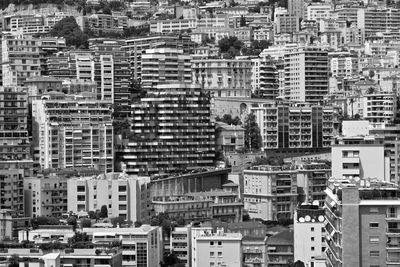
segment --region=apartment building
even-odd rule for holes
[[[306,3],[300,0],[289,0],[288,3],[288,13],[299,17],[300,18],[305,18],[307,14],[305,13],[307,12]]]
[[[76,248],[72,250],[67,249],[49,253],[50,252],[37,249],[11,248],[5,249],[0,251],[0,256],[9,259],[14,255],[17,255],[24,265],[28,267],[35,267],[39,266],[48,267],[57,267],[79,265],[84,265],[90,267],[100,266],[106,267],[121,266],[122,262],[122,254],[120,250],[112,249],[97,249],[93,248],[85,249],[80,249]]]
[[[350,179],[332,180],[326,191],[327,196],[325,204],[326,223],[326,232],[327,248],[326,253],[328,266],[395,266],[399,264],[399,251],[396,249],[399,245],[398,232],[399,234],[399,190],[397,186],[391,183],[386,183],[380,180],[374,179],[362,179],[358,180]]]
[[[243,193],[244,203],[244,207],[248,212],[251,218],[259,218],[265,220],[272,220],[289,219],[293,218],[294,210],[298,202],[298,194],[297,187],[298,183],[297,178],[297,172],[294,168],[275,166],[255,166],[243,171],[244,179],[244,189]]]
[[[299,17],[295,15],[287,14],[277,14],[276,17],[276,27],[275,29],[277,34],[283,34],[287,33],[291,34],[294,33],[299,32],[300,28]]]
[[[138,267],[150,267],[157,266],[162,260],[162,228],[157,226],[143,225],[136,228],[84,228],[83,232],[89,236],[89,240],[95,244],[111,243],[114,241],[122,241],[122,265],[117,265],[115,266],[131,267],[129,266]]]
[[[286,266],[289,262],[293,262],[294,258],[294,234],[293,230],[285,230],[271,236],[267,240],[267,267],[275,267]]]
[[[47,177],[30,177],[24,179],[24,192],[25,204],[24,202],[25,215],[29,217],[50,216],[57,217],[61,217],[62,214],[70,211],[67,207],[68,198],[67,193],[67,178],[54,175]]]
[[[371,94],[367,94],[363,96],[364,103],[363,104],[363,118],[371,122],[369,124],[392,124],[395,118],[397,110],[397,97],[395,93],[389,92],[376,92]]]
[[[220,122],[216,122],[216,147],[217,151],[220,151],[224,153],[230,152],[241,151],[244,149],[244,137],[245,131],[243,127],[239,126],[230,125]]]
[[[102,206],[106,206],[108,211],[108,217],[122,217],[133,222],[138,221],[144,221],[148,218],[149,206],[147,195],[149,177],[142,177],[128,176],[121,173],[108,173],[93,177],[70,178],[67,182],[68,207],[67,210],[75,212],[84,211],[95,211],[101,209]]]
[[[180,50],[172,48],[156,48],[154,49],[149,49],[145,50],[141,57],[141,82],[143,87],[155,87],[159,84],[182,83],[191,84],[191,56],[184,54],[183,50]]]
[[[233,59],[192,59],[192,82],[197,85],[199,85],[207,91],[213,94],[214,97],[220,97],[224,98],[235,97],[251,97],[252,81],[252,64],[251,60]]]
[[[34,77],[46,75],[47,64],[46,59],[47,55],[61,50],[66,48],[65,39],[61,38],[45,37],[47,38],[37,38],[26,36],[13,36],[5,33],[2,37],[2,64],[3,86],[19,86],[23,85],[26,79],[30,77]]]
[[[281,104],[268,104],[258,103],[253,105],[250,109],[256,116],[256,121],[260,129],[262,140],[262,146],[264,150],[271,151],[278,153],[286,153],[301,150],[320,150],[330,147],[330,140],[333,135],[333,109],[328,107],[305,105],[290,106]]]
[[[176,34],[169,35],[154,35],[126,40],[126,44],[122,48],[128,52],[129,60],[131,64],[131,77],[135,79],[141,79],[141,61],[142,55],[146,49],[163,48],[172,48],[180,50],[183,50],[183,54],[193,54],[195,43],[191,41],[190,36],[183,34],[179,36]]]
[[[128,27],[128,17],[126,16],[106,14],[89,14],[91,15],[79,16],[75,18],[82,31],[89,30],[98,33],[102,34],[109,33],[115,33],[117,32],[122,33],[124,29]]]
[[[390,160],[388,156],[385,152],[384,137],[364,136],[340,136],[333,139],[331,147],[332,147],[332,177],[340,179],[358,178],[362,179],[367,178],[374,178],[385,181],[390,181]]]
[[[296,208],[294,219],[294,262],[300,260],[308,266],[311,264],[312,259],[316,258],[324,254],[326,247],[325,237],[326,233],[324,224],[325,220],[325,211],[317,205],[303,204]]]
[[[189,267],[191,262],[191,228],[192,227],[189,226],[185,227],[176,227],[171,231],[170,238],[170,251],[174,253],[178,258],[181,264],[182,264],[186,267]]]
[[[328,4],[312,4],[307,6],[307,19],[310,20],[315,20],[317,21],[322,19],[326,19],[331,17],[332,6]]]
[[[165,84],[148,91],[147,97],[141,99],[140,103],[132,104],[132,114],[133,120],[131,128],[136,135],[135,139],[123,139],[117,146],[117,156],[123,164],[119,168],[124,168],[128,174],[144,174],[148,175],[175,172],[185,169],[190,170],[209,167],[213,166],[213,162],[215,154],[215,129],[210,119],[210,101],[199,86],[183,84]]]
[[[223,229],[219,229],[214,233],[204,232],[196,237],[195,242],[195,249],[192,255],[192,267],[215,266],[234,266],[241,267],[243,263],[241,248],[242,235],[239,233],[225,233]]]
[[[13,217],[24,216],[24,194],[23,190],[24,182],[24,169],[0,169],[0,210],[11,210]]]
[[[262,266],[266,266],[267,259],[266,248],[267,241],[268,237],[266,236],[244,236],[242,240],[242,246],[243,260],[244,266],[253,267]]]
[[[32,105],[33,115],[33,120],[35,123],[33,145],[40,151],[39,162],[41,168],[77,168],[81,167],[97,169],[105,173],[114,171],[113,150],[113,128],[111,118],[111,106],[112,102],[108,100],[97,100],[95,95],[91,94],[81,95],[65,95],[62,93],[51,93],[39,100],[34,100]]]
[[[349,53],[335,52],[330,52],[328,53],[329,61],[329,70],[333,77],[339,78],[352,77],[358,74],[358,57]]]
[[[275,100],[279,96],[285,96],[284,79],[284,62],[281,60],[276,60],[269,58],[265,58],[260,60],[259,71],[259,87],[255,93],[260,97],[270,100]]]
[[[171,218],[183,218],[185,221],[190,222],[194,220],[211,220],[216,219],[225,222],[238,222],[242,220],[243,212],[243,203],[239,198],[238,192],[223,190],[212,190],[214,191],[191,193],[175,197],[152,197],[152,206],[156,214],[163,213],[168,213]]]
[[[198,25],[198,20],[196,19],[173,19],[171,20],[154,20],[150,21],[150,33],[169,33],[186,31],[194,29],[196,29]]]
[[[357,14],[357,27],[365,29],[365,36],[375,36],[379,32],[383,32],[397,30],[400,26],[400,9],[369,7],[371,8],[364,8],[358,9]]]
[[[296,164],[298,173],[297,174],[297,182],[298,186],[303,188],[304,193],[305,197],[304,196],[305,201],[316,204],[318,202],[320,207],[324,206],[325,196],[324,190],[327,188],[328,181],[331,176],[331,166],[325,163],[317,162],[300,162]]]
[[[320,48],[314,47],[301,47],[299,48],[295,48],[285,53],[284,61],[285,61],[285,88],[289,94],[292,101],[300,101],[318,104],[322,101],[324,97],[328,92],[328,53]]]

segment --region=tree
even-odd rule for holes
[[[66,45],[69,46],[74,46],[77,48],[88,48],[88,36],[84,33],[82,31],[76,21],[74,17],[67,17],[65,18],[64,18],[54,25],[53,29],[50,31],[50,35],[56,37],[64,37],[66,40]]]
[[[67,220],[67,224],[72,226],[74,231],[75,231],[75,230],[77,226],[77,220],[75,216],[70,216]]]
[[[240,27],[245,27],[246,25],[246,20],[244,16],[245,15],[241,15],[240,20]]]
[[[19,267],[19,256],[17,254],[13,254],[8,261],[9,261],[8,267]]]
[[[103,205],[101,208],[100,213],[100,217],[103,218],[108,218],[108,210],[106,205]]]
[[[57,225],[59,224],[59,220],[57,218],[53,217],[40,216],[31,219],[31,225],[33,229],[37,229],[39,226],[40,225]]]
[[[81,224],[80,222],[81,228],[90,228],[92,223],[91,224],[91,220],[89,219],[81,219]]]
[[[143,226],[143,223],[139,221],[135,221],[137,222],[134,222],[134,227],[136,228],[141,227],[142,224]]]
[[[65,249],[65,245],[59,242],[49,242],[47,243],[43,243],[39,245],[39,249],[43,250],[41,251],[46,251],[61,250]]]
[[[231,57],[239,55],[241,50],[243,46],[243,42],[239,41],[237,37],[231,36],[229,37],[225,37],[221,39],[218,43],[219,49],[220,49],[220,53],[224,54],[224,57]]]
[[[244,126],[245,130],[245,147],[247,151],[253,151],[261,149],[262,141],[260,130],[257,124],[255,115],[253,113],[249,113],[251,114],[248,114],[245,120]]]
[[[174,267],[179,263],[179,259],[173,251],[172,253],[168,254],[163,257],[163,261],[160,263],[161,267],[170,267],[174,266]]]
[[[75,235],[72,237],[68,239],[68,244],[70,248],[88,248],[93,247],[93,244],[89,242],[89,237],[86,233],[80,232],[75,232]]]
[[[152,217],[150,223],[153,226],[161,226],[163,231],[164,236],[170,236],[170,234],[172,227],[171,219],[170,219],[168,214],[166,213],[162,213],[162,212],[157,215]]]
[[[120,217],[115,217],[110,219],[112,225],[115,227],[118,225],[121,226],[125,224],[126,223],[126,219],[123,217],[122,217],[118,216]]]
[[[232,115],[228,114],[224,114],[222,118],[217,117],[216,120],[216,121],[220,121],[230,125],[240,125],[241,123],[241,121],[239,117],[237,116],[234,118],[232,118]]]

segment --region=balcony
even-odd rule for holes
[[[400,235],[400,228],[387,228],[386,234],[387,232],[387,234]]]
[[[399,221],[400,223],[400,214],[394,213],[387,213],[387,215],[385,219],[388,221]]]

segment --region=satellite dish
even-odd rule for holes
[[[301,223],[305,222],[305,219],[302,217],[300,217],[299,220],[299,222],[303,222]]]
[[[313,206],[319,206],[319,201],[318,200],[314,200],[312,203]]]
[[[366,187],[369,188],[370,186],[370,182],[368,181],[366,181]]]
[[[365,184],[365,182],[366,181],[362,180],[361,179],[360,184],[363,188]]]
[[[323,215],[320,215],[318,218],[319,223],[320,222],[323,222],[325,219]]]
[[[315,222],[315,219],[310,220],[313,222]]]
[[[305,216],[305,221],[308,222],[312,221],[311,220],[311,217],[308,215]]]

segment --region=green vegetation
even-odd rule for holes
[[[222,39],[218,42],[218,44],[220,51],[224,58],[232,58],[236,56],[240,55],[240,52],[244,44],[240,40],[239,41],[237,37],[232,36],[230,37],[226,37]]]
[[[69,46],[74,46],[77,48],[88,48],[88,35],[83,32],[82,31],[76,21],[74,17],[67,17],[58,22],[53,28],[50,32],[50,35],[56,37],[64,37],[66,40],[66,45]]]
[[[223,122],[230,125],[236,125],[234,126],[241,125],[241,120],[237,115],[234,119],[230,114],[224,114],[222,118],[221,119],[218,115],[215,120],[218,122],[218,121]]]
[[[245,149],[248,151],[257,151],[261,149],[262,141],[260,130],[259,126],[257,124],[255,115],[251,112],[246,118],[244,123],[245,133]]]
[[[31,225],[33,229],[37,229],[39,226],[40,225],[59,225],[59,221],[57,218],[53,217],[40,216],[31,219]]]

